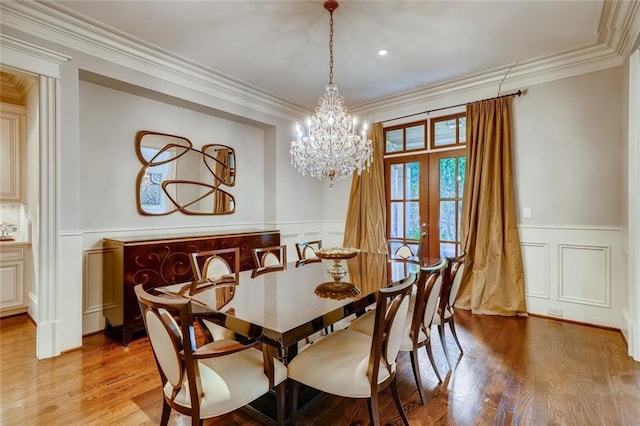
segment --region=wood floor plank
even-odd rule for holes
[[[511,318],[473,315],[461,310],[456,315],[456,328],[465,352],[463,356],[448,332],[447,347],[454,363],[453,371],[449,371],[439,339],[434,332],[433,349],[436,363],[445,382],[438,384],[424,349],[420,354],[420,364],[427,401],[427,405],[422,406],[414,383],[408,354],[402,353],[398,360],[398,384],[405,411],[412,425],[640,425],[640,365],[627,356],[627,350],[619,332],[540,318]],[[148,341],[145,337],[133,340],[127,348],[101,334],[84,337],[82,348],[53,359],[35,360],[35,326],[22,316],[0,319],[0,424],[9,426],[18,425],[119,425],[159,425],[161,410],[161,391],[158,375]],[[366,401],[329,396],[299,417],[300,425],[365,425],[369,423]],[[260,425],[241,410],[204,422],[208,426]],[[380,396],[381,423],[385,425],[402,424],[389,390]],[[190,419],[173,412],[169,425],[190,425]]]

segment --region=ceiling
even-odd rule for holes
[[[334,14],[334,80],[350,108],[381,100],[396,94],[418,90],[484,72],[589,48],[599,43],[604,1],[574,0],[530,1],[514,0],[492,1],[367,1],[343,0]],[[271,0],[247,1],[85,1],[57,1],[53,7],[146,45],[155,47],[211,69],[289,102],[308,109],[314,109],[328,79],[329,59],[329,14],[323,7],[323,1]],[[390,49],[388,56],[378,56],[377,51],[382,48]]]
[[[15,70],[0,66],[0,101],[3,102],[25,106],[26,104],[26,97],[30,89],[37,80],[35,76]]]

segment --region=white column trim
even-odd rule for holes
[[[58,232],[59,226],[58,215],[58,152],[59,130],[58,126],[59,114],[59,83],[57,79],[41,75],[40,80],[39,115],[40,149],[40,173],[39,180],[40,184],[39,211],[37,216],[39,225],[39,242],[38,247],[40,263],[37,282],[39,299],[38,308],[38,322],[36,344],[36,355],[38,359],[42,359],[59,355],[61,351],[57,346],[57,335],[61,330],[56,329],[59,315],[57,310],[58,286]]]
[[[40,75],[38,115],[40,155],[39,160],[39,203],[33,217],[34,229],[37,235],[37,240],[31,249],[37,251],[38,262],[32,282],[38,288],[36,314],[37,325],[36,338],[36,358],[41,359],[56,356],[61,353],[57,337],[62,331],[57,326],[59,322],[58,301],[59,290],[58,267],[59,226],[58,202],[59,126],[59,88],[60,66],[71,59],[69,56],[0,33],[0,56],[2,64]]]
[[[639,171],[640,165],[640,50],[636,50],[629,58],[629,68],[628,157],[628,226],[629,232],[628,239],[629,243],[628,280],[628,310],[631,321],[629,329],[629,353],[636,361],[640,361],[640,219],[640,175]]]

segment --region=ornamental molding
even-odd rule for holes
[[[170,52],[120,34],[94,23],[80,19],[54,3],[42,3],[29,0],[0,3],[0,21],[1,25],[155,77],[251,109],[293,121],[310,112],[305,109],[224,74]],[[640,2],[620,0],[607,0],[602,3],[600,20],[595,30],[598,35],[597,42],[572,51],[513,64],[416,90],[399,94],[376,101],[351,107],[352,113],[368,117],[368,121],[379,121],[402,114],[415,112],[415,103],[423,109],[435,108],[448,104],[463,103],[539,84],[584,74],[622,65],[638,46],[640,39]]]
[[[200,64],[170,52],[98,26],[63,11],[63,7],[52,3],[41,3],[28,0],[0,3],[0,21],[2,25],[77,51],[187,88],[192,89],[235,104],[243,108],[249,108],[289,120],[294,120],[308,112],[307,110],[219,72],[211,70]]]

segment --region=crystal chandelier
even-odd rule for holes
[[[291,142],[291,151],[292,163],[302,175],[308,174],[320,180],[329,178],[332,189],[334,182],[350,176],[357,170],[359,174],[370,166],[373,151],[372,142],[366,138],[366,123],[362,126],[361,135],[357,134],[356,127],[357,119],[348,114],[343,97],[339,94],[337,86],[333,82],[333,11],[338,8],[338,2],[334,0],[326,0],[323,7],[330,12],[329,51],[330,55],[329,68],[329,81],[325,88],[324,96],[319,98],[319,104],[313,116],[308,119],[306,128],[302,129],[298,124],[296,125],[297,139]]]

